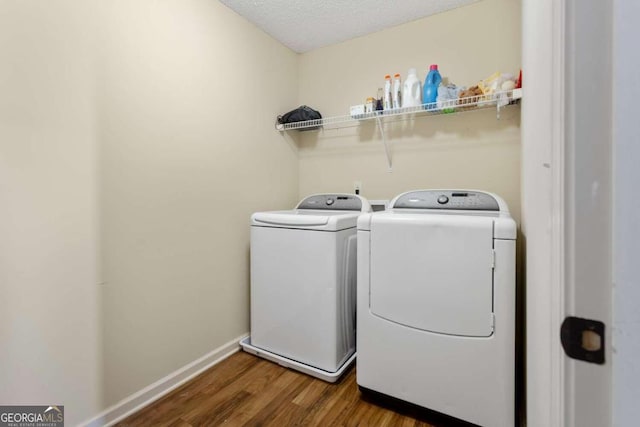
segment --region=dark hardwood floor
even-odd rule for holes
[[[337,384],[330,384],[264,360],[241,351],[233,355],[167,395],[121,422],[117,426],[213,426],[221,425],[234,426],[331,426],[335,425],[354,426],[449,426],[457,424],[434,413],[397,403],[380,401],[380,399],[361,394],[356,383],[355,368],[352,368]]]

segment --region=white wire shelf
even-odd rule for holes
[[[417,116],[427,116],[458,113],[493,107],[497,109],[497,118],[499,118],[501,107],[508,105],[522,98],[522,88],[513,90],[496,92],[492,94],[467,97],[438,103],[428,103],[419,106],[372,112],[356,116],[347,115],[330,117],[320,119],[281,124],[276,124],[276,131],[300,130],[333,129],[356,125],[363,122],[390,118],[394,120],[410,115]]]

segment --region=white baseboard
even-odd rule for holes
[[[122,420],[165,395],[209,368],[215,365],[238,351],[240,348],[239,342],[249,335],[245,334],[230,341],[198,359],[173,372],[152,384],[122,400],[104,411],[95,417],[81,424],[81,426],[92,427],[110,426]]]

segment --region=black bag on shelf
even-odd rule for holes
[[[305,121],[322,119],[322,115],[318,111],[311,108],[305,105],[299,107],[284,114],[277,117],[278,124],[284,124]],[[299,130],[311,130],[321,128],[320,124],[319,126],[307,127]]]

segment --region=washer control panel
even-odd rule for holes
[[[433,209],[464,210],[500,211],[498,201],[489,194],[475,191],[439,190],[422,190],[407,193],[401,196],[397,199],[392,207],[397,208]]]
[[[320,195],[316,195],[310,196],[301,201],[297,207],[297,209],[329,210],[337,210],[362,211],[362,200],[356,196],[345,194],[322,194]]]

